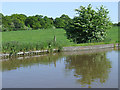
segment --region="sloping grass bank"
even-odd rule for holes
[[[85,46],[98,45],[105,44],[118,43],[119,39],[118,41],[118,28],[117,26],[113,26],[111,29],[107,30],[108,35],[106,39],[102,42],[88,43],[74,44],[76,43],[70,42],[71,41],[67,39],[67,38],[65,34],[65,30],[63,29],[48,29],[34,30],[18,31],[2,32],[2,52],[5,53],[16,53],[21,51],[23,52],[27,51],[44,50],[48,49],[52,51],[52,49],[57,49],[61,50],[63,48],[61,47],[76,46]],[[56,42],[55,40],[56,38]]]
[[[2,52],[5,53],[16,54],[18,52],[34,51],[37,50],[47,50],[51,52],[52,52],[53,49],[57,49],[59,51],[61,50],[63,46],[68,45],[72,45],[73,43],[74,42],[70,42],[65,35],[65,30],[63,29],[42,29],[40,30],[22,31],[14,31],[6,32],[2,32]]]

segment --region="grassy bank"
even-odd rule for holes
[[[54,49],[52,48],[60,49],[64,46],[83,46],[96,45],[105,44],[118,43],[118,28],[117,26],[113,26],[111,29],[107,30],[107,35],[108,33],[107,39],[106,37],[105,41],[96,43],[86,43],[76,44],[72,42],[70,42],[67,38],[65,34],[65,30],[63,29],[48,29],[34,30],[18,31],[2,32],[2,45],[3,47],[2,52],[7,53],[13,53],[13,52],[15,53],[21,51],[39,50],[46,49]],[[54,42],[54,36],[56,36],[56,42]]]
[[[70,45],[74,44],[73,43],[69,41],[65,35],[65,30],[63,29],[43,29],[39,30],[33,30],[29,31],[31,30],[27,31],[28,30],[24,31],[14,31],[6,32],[2,32],[2,52],[5,53],[16,53],[21,51],[25,52],[26,51],[41,50],[45,50],[46,49],[50,51],[52,51],[52,49],[56,49],[61,50],[63,46]],[[56,36],[56,41],[54,41],[54,36]]]
[[[62,44],[67,44],[65,43],[69,44],[72,42],[69,42],[69,41],[65,35],[65,30],[63,29],[42,29],[40,30],[33,30],[19,31],[14,31],[6,32],[2,32],[2,38],[3,42],[15,41],[27,43],[28,42],[34,43],[39,42],[44,42],[45,41],[46,42],[52,40],[53,40],[55,34],[56,38],[56,40],[60,42],[62,42]]]

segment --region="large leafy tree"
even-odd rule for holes
[[[64,28],[71,20],[71,19],[68,15],[62,14],[64,15],[60,15],[62,16],[60,17],[64,22]]]
[[[68,38],[73,40],[74,42],[79,43],[83,43],[95,41],[101,41],[105,39],[106,35],[106,30],[111,27],[112,24],[109,17],[108,16],[109,12],[107,8],[106,10],[102,5],[99,9],[98,7],[96,12],[93,8],[92,10],[92,7],[90,3],[87,8],[83,6],[79,6],[81,7],[79,9],[75,9],[75,12],[76,10],[78,16],[74,17],[72,22],[69,23],[69,25],[67,25],[66,29],[66,33]]]
[[[10,16],[3,16],[2,19],[2,30],[5,31],[19,30],[20,30],[24,29],[25,25],[24,23],[26,18],[26,15],[22,14],[13,14]]]
[[[52,28],[53,24],[53,20],[49,18],[46,16],[44,18],[45,23],[44,26],[45,30],[47,28]]]
[[[54,22],[55,27],[58,28],[64,28],[65,24],[63,19],[61,18],[56,18]]]
[[[34,16],[30,16],[26,18],[28,19],[25,20],[25,25],[28,26],[29,26],[34,29],[42,29],[51,28],[53,26],[53,22],[51,18],[50,20],[47,16],[43,17],[42,15],[38,15]]]
[[[14,27],[14,25],[12,21],[11,16],[6,16],[2,17],[2,31],[12,31]]]
[[[25,25],[25,23],[24,23],[27,17],[26,15],[22,14],[12,14],[11,16],[12,22],[14,25],[14,30],[24,29]]]
[[[34,29],[38,29],[41,28],[41,25],[39,21],[38,22],[38,17],[34,16],[30,16],[26,18],[28,19],[25,20],[25,25],[28,26],[29,26]]]
[[[20,20],[21,22],[25,22],[25,21],[27,17],[26,15],[22,14],[13,14],[12,13],[11,18],[15,18]]]
[[[66,26],[69,22],[71,20],[69,16],[64,14],[60,16],[60,18],[57,17],[54,21],[54,24],[56,28],[65,28]]]
[[[13,25],[14,29],[14,30],[23,29],[24,25],[24,23],[19,20],[20,19],[15,18],[13,19],[12,20],[12,24],[10,25]]]

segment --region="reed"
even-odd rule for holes
[[[53,53],[53,49],[57,49],[58,51],[62,51],[61,50],[64,45],[65,44],[63,44],[59,41],[55,42],[52,40],[48,40],[50,41],[42,42],[39,41],[35,43],[31,42],[27,42],[29,43],[15,41],[3,42],[2,45],[2,51],[5,55],[7,53],[10,55],[8,56],[15,55],[16,56],[18,52],[23,52],[24,53],[29,51],[30,53],[30,51],[43,50],[48,50],[48,53]]]

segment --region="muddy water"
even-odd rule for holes
[[[105,50],[101,49],[103,50],[89,51],[71,52],[67,52],[54,54],[41,56],[29,57],[23,57],[15,59],[5,60],[7,61],[2,61],[2,84],[3,88],[97,88],[118,88],[118,51],[112,49],[108,50]]]

